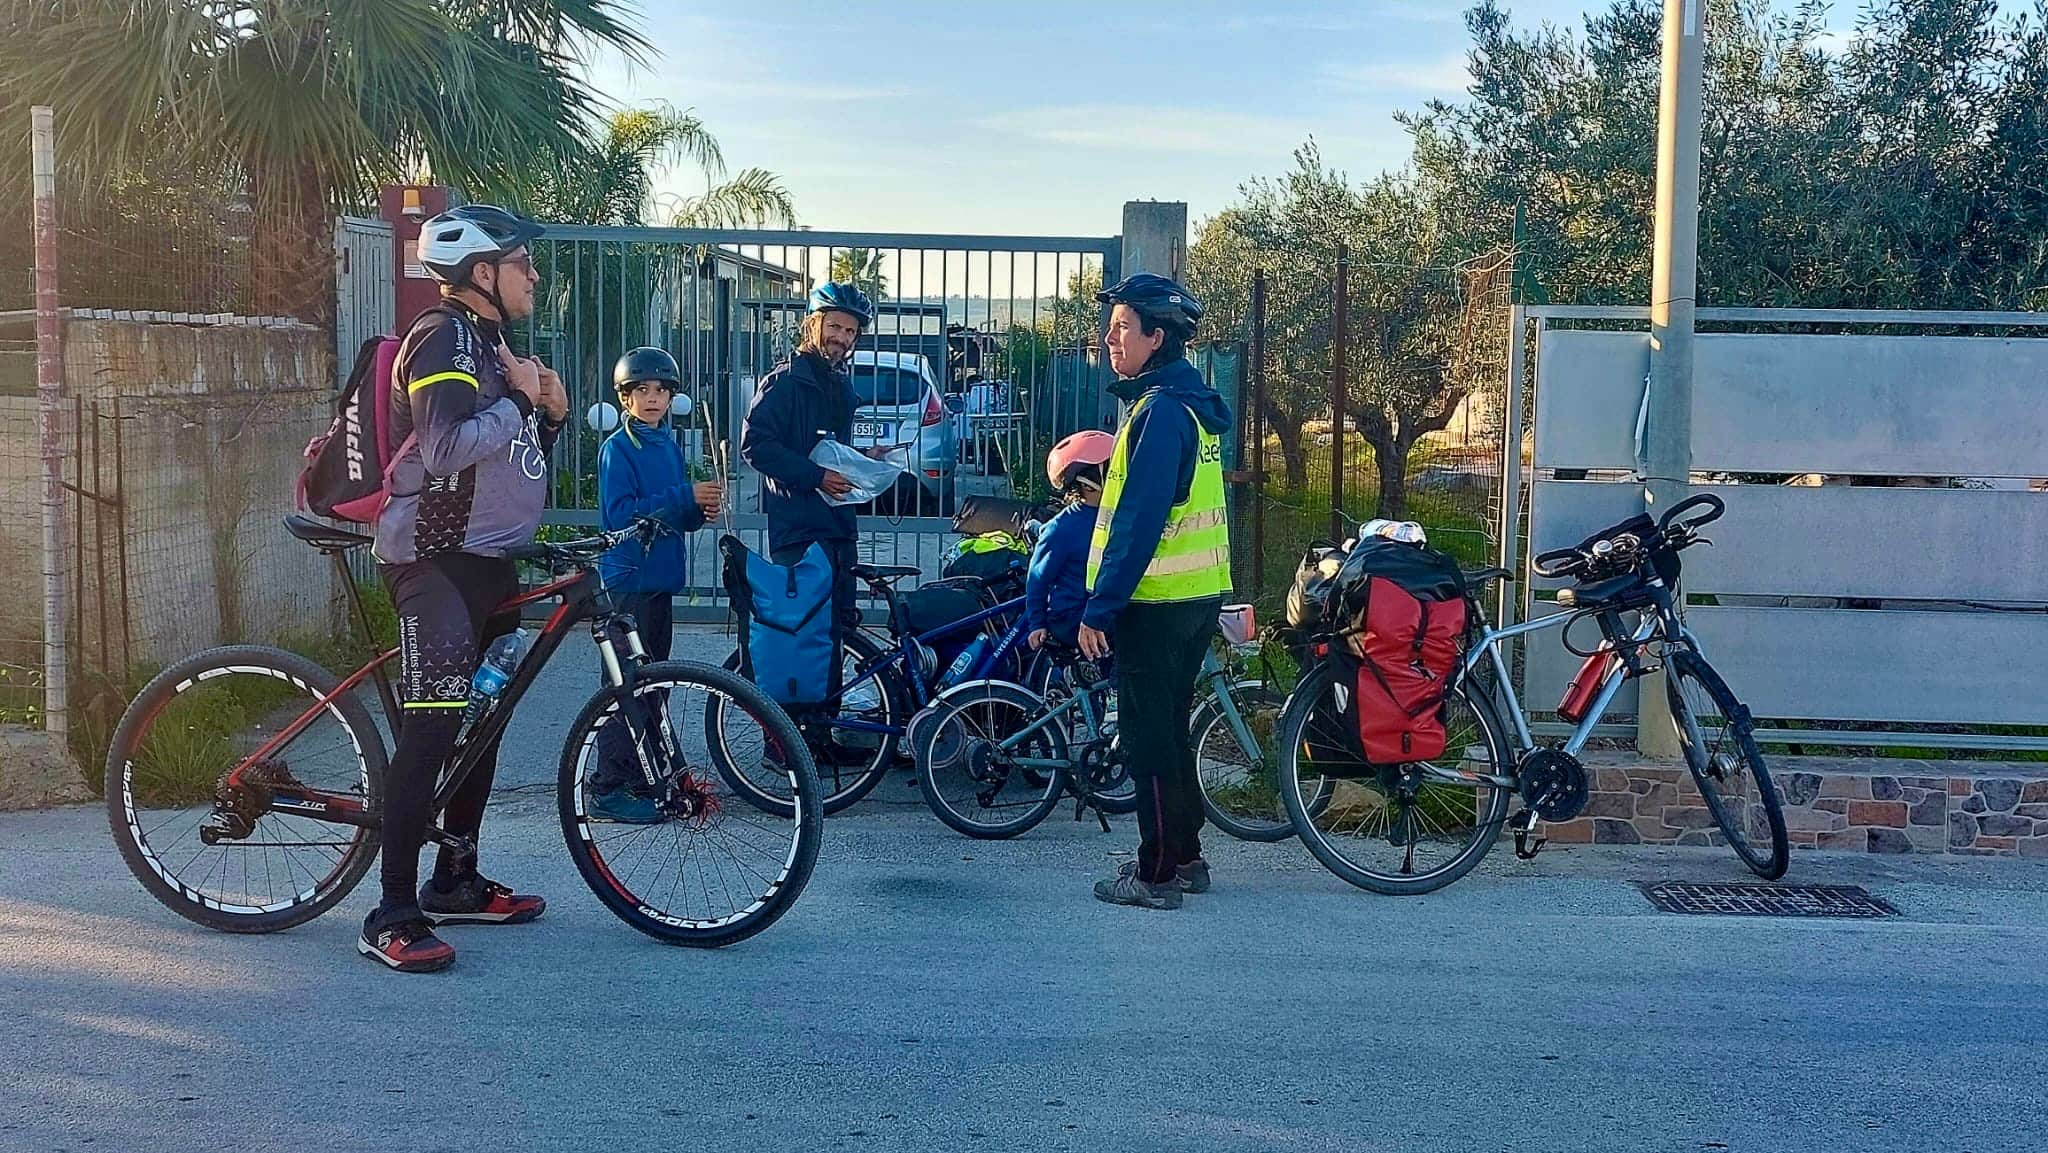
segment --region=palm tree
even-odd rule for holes
[[[539,175],[525,202],[546,219],[610,225],[641,225],[653,214],[675,227],[788,226],[794,222],[794,204],[776,176],[752,167],[728,181],[719,144],[694,113],[657,105],[614,112],[605,123],[603,137],[595,147],[564,157],[550,157],[535,165]],[[710,187],[694,197],[657,196],[652,188],[657,174],[679,159],[695,165]]]
[[[253,209],[253,256],[258,298],[289,303],[290,311],[320,320],[328,297],[315,271],[327,267],[328,213],[338,205],[366,202],[379,183],[424,172],[471,191],[520,189],[530,181],[525,163],[539,151],[569,158],[587,150],[579,138],[598,100],[578,70],[590,50],[611,49],[644,64],[650,46],[620,15],[624,0],[72,0],[60,4],[11,2],[0,6],[0,119],[15,124],[29,102],[56,103],[65,154],[88,184],[143,170],[162,157],[245,193]]]

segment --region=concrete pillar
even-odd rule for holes
[[[417,244],[421,224],[427,219],[461,203],[460,198],[447,187],[432,185],[393,185],[382,188],[380,195],[380,216],[393,227],[395,282],[394,332],[405,333],[413,319],[440,300],[440,285],[417,262]]]
[[[1183,202],[1134,201],[1124,204],[1120,276],[1126,277],[1139,272],[1149,272],[1181,281],[1186,269],[1187,251],[1187,205]]]

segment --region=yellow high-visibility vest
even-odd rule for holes
[[[1231,589],[1229,546],[1219,438],[1196,421],[1198,454],[1188,497],[1169,511],[1164,532],[1131,598],[1135,602],[1181,602],[1219,596]],[[1114,511],[1119,501],[1128,470],[1129,431],[1157,393],[1140,398],[1117,433],[1115,446],[1104,483],[1101,505],[1095,521],[1087,567],[1088,587],[1093,591],[1109,541]]]

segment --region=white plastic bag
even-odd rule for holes
[[[820,490],[820,494],[829,506],[843,506],[869,503],[888,490],[907,469],[907,453],[900,454],[903,460],[888,459],[876,460],[851,447],[834,440],[820,440],[808,458],[823,468],[837,472],[853,484],[853,489],[842,496],[835,497]]]

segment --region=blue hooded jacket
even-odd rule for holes
[[[1158,394],[1132,421],[1127,429],[1128,457],[1124,486],[1111,516],[1109,541],[1081,622],[1092,628],[1107,633],[1135,590],[1161,539],[1171,507],[1187,499],[1192,485],[1198,447],[1197,424],[1219,438],[1233,427],[1228,405],[1205,383],[1199,371],[1183,358],[1110,385],[1112,394],[1132,405],[1149,392]]]
[[[1028,630],[1046,629],[1056,638],[1070,645],[1074,642],[1088,596],[1086,584],[1086,566],[1097,509],[1077,502],[1054,516],[1039,533],[1027,573],[1025,610]]]
[[[686,586],[688,572],[684,533],[701,527],[706,519],[696,502],[680,446],[666,424],[651,426],[629,416],[623,426],[606,439],[599,450],[598,473],[601,525],[606,532],[628,527],[636,517],[654,517],[678,531],[658,536],[644,550],[639,540],[627,540],[605,556],[599,566],[608,587],[615,593],[674,593]]]

